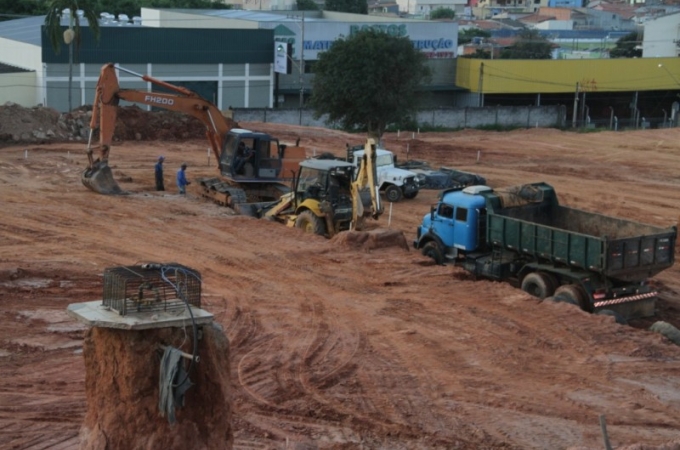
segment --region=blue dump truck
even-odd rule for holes
[[[413,243],[414,247],[440,264],[452,263],[465,269],[477,277],[509,282],[537,298],[573,303],[590,312],[614,315],[620,321],[653,315],[657,294],[648,282],[649,278],[673,265],[677,227],[663,228],[567,207],[560,205],[554,189],[544,182],[495,190],[484,185],[443,191],[439,201],[423,219]]]

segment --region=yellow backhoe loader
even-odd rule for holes
[[[280,222],[292,227],[300,228],[310,233],[331,237],[341,231],[350,230],[363,230],[366,218],[371,217],[377,220],[382,213],[383,209],[378,191],[376,171],[376,146],[374,140],[368,139],[365,145],[365,151],[358,168],[346,161],[329,159],[308,159],[300,162],[291,192],[282,196],[278,202],[267,205],[259,211],[259,216]]]

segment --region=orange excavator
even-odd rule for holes
[[[115,180],[108,164],[111,144],[113,139],[118,105],[121,100],[148,105],[187,114],[197,118],[206,126],[206,136],[218,164],[220,176],[215,178],[204,178],[199,180],[203,195],[221,204],[232,207],[247,201],[259,202],[275,201],[290,190],[289,184],[293,179],[301,161],[306,158],[306,150],[299,146],[299,140],[293,145],[282,144],[275,138],[265,133],[241,129],[232,119],[227,117],[213,104],[191,90],[145,75],[140,74],[109,63],[102,67],[96,88],[87,149],[89,165],[80,178],[83,184],[95,192],[112,195],[123,193]],[[117,71],[123,71],[170,92],[121,89],[119,85]],[[93,133],[99,128],[99,157],[94,160]]]

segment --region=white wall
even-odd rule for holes
[[[255,20],[249,20],[231,19],[223,17],[212,17],[207,15],[186,13],[169,10],[160,10],[148,8],[141,8],[142,25],[147,26],[170,28],[200,28],[223,29],[258,29],[258,22]]]
[[[10,73],[0,74],[0,106],[10,101],[25,107],[31,107],[35,106],[39,103],[37,94],[38,90],[38,82],[36,72],[18,72]]]
[[[38,71],[42,71],[42,56],[41,47],[31,44],[4,38],[0,38],[0,59],[3,63],[24,69]]]
[[[573,20],[549,20],[536,24],[534,28],[541,30],[573,30]]]
[[[675,41],[680,41],[680,13],[676,13],[646,22],[644,26],[644,36],[642,45],[643,49],[642,57],[678,57],[678,47]]]

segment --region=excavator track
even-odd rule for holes
[[[202,189],[202,196],[203,196],[221,205],[237,209],[239,204],[247,202],[247,197],[244,190],[233,186],[223,180],[216,178],[204,178],[199,180],[199,183]]]

